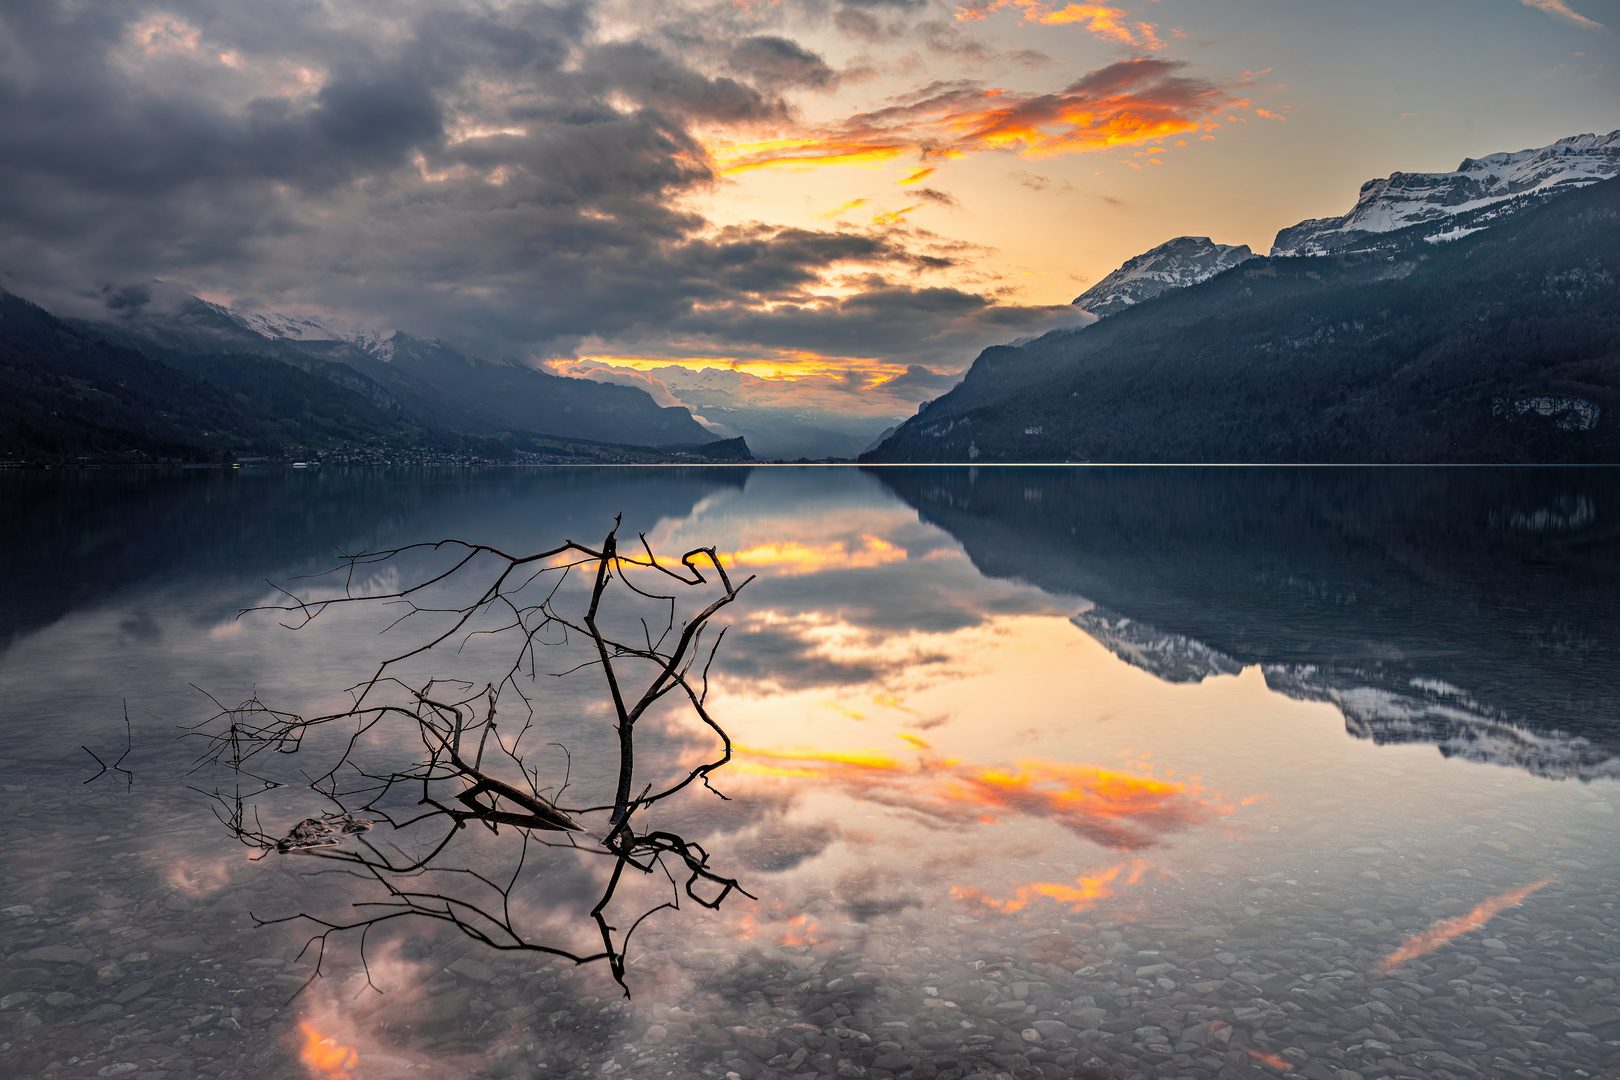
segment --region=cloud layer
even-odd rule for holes
[[[1007,333],[1051,324],[1054,312],[1006,305],[925,277],[956,262],[926,235],[894,228],[792,229],[759,222],[717,229],[681,202],[716,183],[712,159],[695,133],[794,124],[787,91],[825,91],[841,78],[819,54],[789,38],[714,19],[701,48],[681,49],[679,27],[624,33],[587,0],[502,5],[427,3],[266,8],[236,0],[179,0],[114,6],[23,0],[0,13],[0,268],[10,286],[55,307],[82,304],[157,277],[239,305],[398,326],[499,355],[566,355],[583,338],[703,339],[736,350],[795,349],[916,360],[977,347]],[[829,300],[827,285],[855,270],[864,283]]]
[[[883,109],[862,113],[801,137],[711,146],[711,155],[726,175],[771,166],[805,167],[884,161],[910,156],[935,160],[994,150],[1013,151],[1030,158],[1099,151],[1156,140],[1204,128],[1229,109],[1249,107],[1234,85],[1185,76],[1182,62],[1141,57],[1116,62],[1085,75],[1055,94],[1018,93],[970,83],[932,84]]]

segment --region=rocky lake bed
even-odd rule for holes
[[[352,1065],[331,1075],[376,1078],[454,1073],[482,1077],[811,1078],[1059,1080],[1066,1077],[1310,1078],[1614,1077],[1620,1065],[1620,879],[1611,829],[1574,839],[1487,817],[1444,835],[1419,827],[1347,847],[1293,849],[1289,836],[1268,834],[1250,850],[1163,876],[1146,896],[1124,892],[1081,913],[1050,903],[1009,915],[960,898],[878,914],[855,911],[834,886],[795,882],[797,923],[750,920],[743,938],[734,914],[670,913],[638,942],[628,1000],[597,970],[483,949],[454,934],[398,939],[381,993],[367,989],[353,950],[333,947],[317,982],[299,936],[283,927],[254,928],[248,912],[287,910],[297,897],[286,873],[268,880],[198,821],[162,838],[218,857],[162,865],[145,834],[118,825],[116,809],[75,793],[50,797],[29,785],[8,784],[0,947],[0,1075],[61,1080],[129,1075],[137,1080],[307,1076],[301,1022],[342,1013],[332,1046],[360,1046]],[[1485,924],[1380,975],[1379,962],[1403,941],[1550,871],[1553,881]],[[57,843],[33,847],[28,839],[48,825]],[[1268,871],[1267,842],[1292,870]]]

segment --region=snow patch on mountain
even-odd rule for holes
[[[1256,256],[1247,245],[1217,245],[1207,237],[1181,236],[1134,257],[1075,299],[1072,304],[1098,317],[1114,314],[1170,290],[1198,283]]]
[[[1353,248],[1368,237],[1423,224],[1434,224],[1434,232],[1424,238],[1436,241],[1455,239],[1503,217],[1528,209],[1559,193],[1620,175],[1620,133],[1619,129],[1606,135],[1585,134],[1563,138],[1548,146],[1464,160],[1455,171],[1444,173],[1397,173],[1363,184],[1355,207],[1344,216],[1307,220],[1278,232],[1271,253],[1272,257],[1320,255]],[[1459,227],[1458,215],[1468,216],[1467,227]]]
[[[344,329],[313,319],[276,313],[243,312],[231,309],[222,309],[226,315],[243,328],[272,340],[313,341],[344,341],[386,362],[392,360],[394,351],[393,332],[371,328],[356,328]]]

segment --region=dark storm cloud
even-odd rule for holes
[[[825,88],[837,84],[837,75],[820,56],[787,39],[773,36],[754,36],[739,42],[731,51],[729,60],[732,67],[759,85],[772,88],[794,86]]]
[[[912,364],[902,375],[893,377],[882,384],[884,388],[895,390],[916,391],[924,393],[937,392],[948,389],[961,379],[961,373],[942,373],[933,371],[921,365]]]
[[[582,70],[584,88],[597,97],[619,91],[643,106],[690,118],[732,123],[786,119],[786,106],[779,100],[767,99],[759,91],[727,77],[711,78],[692,70],[650,44],[638,42],[608,44],[591,50]]]
[[[721,347],[837,348],[844,353],[933,359],[942,350],[973,350],[1002,326],[1027,334],[1052,323],[1049,309],[1003,308],[963,291],[883,284],[828,304],[808,294],[833,269],[858,263],[892,275],[949,267],[953,261],[905,232],[820,232],[755,224],[716,229],[679,200],[715,181],[693,125],[710,129],[789,120],[784,90],[834,86],[838,76],[816,52],[718,13],[683,31],[704,49],[676,47],[668,29],[605,40],[590,2],[483,4],[420,0],[384,6],[274,6],[227,0],[87,4],[63,0],[14,0],[0,8],[0,267],[10,287],[76,315],[157,277],[249,307],[401,328],[493,355],[563,354],[585,336],[710,333]]]
[[[705,335],[784,348],[805,348],[824,355],[884,358],[930,362],[966,362],[989,339],[1070,325],[1076,316],[1068,305],[1045,307],[997,305],[981,295],[954,288],[875,284],[846,297],[812,302],[780,302],[768,311],[745,307],[703,307],[683,314],[670,325],[671,333]]]

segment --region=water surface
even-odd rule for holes
[[[0,827],[0,1074],[24,1076],[891,1076],[929,1078],[1115,1076],[1608,1076],[1620,1062],[1614,794],[1620,763],[1616,590],[1620,573],[1620,477],[1605,470],[811,469],[359,470],[6,475],[0,680],[8,740],[0,755],[6,826]],[[271,615],[235,616],[346,552],[456,535],[521,551],[601,538],[619,512],[663,554],[711,545],[752,582],[732,608],[708,703],[740,751],[714,782],[666,805],[657,821],[697,839],[759,899],[658,913],[637,932],[624,997],[601,969],[485,949],[443,926],[398,924],[368,942],[369,983],[354,940],[333,940],[317,980],[298,925],[255,927],[249,917],[342,911],[371,895],[299,855],[251,859],[211,815],[181,731],[227,704],[252,696],[298,711],[327,707],[399,643],[361,613],[287,630]],[[545,740],[568,745],[577,797],[610,787],[608,714],[589,678],[549,679],[536,679]],[[536,866],[517,898],[524,917],[559,941],[577,941],[594,873],[559,858]],[[672,709],[644,733],[648,776],[672,774],[714,750],[711,735]],[[311,811],[291,787],[266,804],[289,825]],[[122,754],[128,704],[131,779],[95,767]]]

